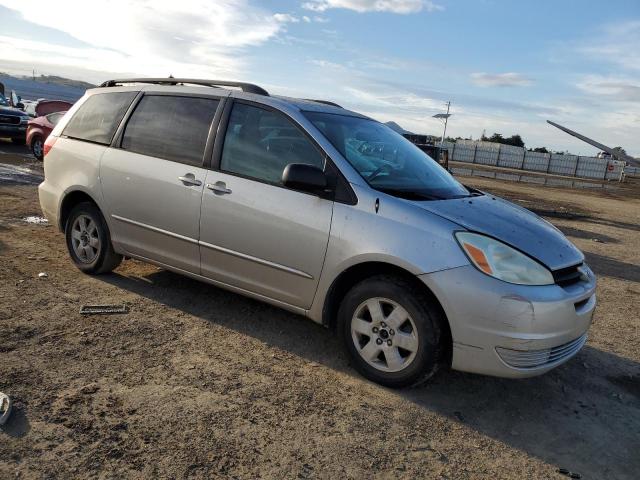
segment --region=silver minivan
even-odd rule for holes
[[[45,144],[45,179],[38,189],[44,215],[64,232],[70,256],[80,270],[93,275],[115,270],[125,256],[135,258],[298,313],[335,330],[342,338],[355,368],[370,380],[397,388],[426,381],[442,365],[458,370],[505,377],[526,377],[541,374],[568,360],[584,346],[595,306],[595,279],[581,252],[549,223],[530,212],[493,195],[464,186],[417,147],[381,123],[327,101],[271,97],[264,89],[252,84],[171,78],[114,80],[88,92],[61,120]]]

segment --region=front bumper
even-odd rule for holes
[[[0,138],[26,138],[27,125],[0,124]]]
[[[587,279],[566,287],[556,285],[540,286],[527,286],[510,284],[485,275],[470,265],[419,276],[440,301],[449,321],[453,342],[452,369],[503,377],[520,378],[542,374],[567,361],[581,349],[586,340],[596,303],[595,291],[596,283],[593,273],[589,270]]]

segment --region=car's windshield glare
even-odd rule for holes
[[[432,200],[465,197],[470,195],[469,191],[452,177],[447,171],[409,141],[386,126],[374,120],[344,115],[314,112],[304,112],[305,116],[318,128],[372,188],[404,198],[418,200]]]
[[[0,94],[0,106],[9,106],[9,104],[7,100],[4,96],[5,95]]]

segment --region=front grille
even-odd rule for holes
[[[21,124],[20,123],[20,117],[18,116],[2,115],[0,115],[0,124],[17,125]]]
[[[496,350],[501,359],[511,367],[524,369],[535,368],[558,363],[569,358],[578,352],[586,342],[587,338],[587,333],[572,341],[556,347],[538,350],[531,350],[527,351],[513,350],[500,347],[496,347]]]
[[[552,272],[553,277],[556,284],[563,287],[572,285],[581,281],[583,274],[580,270],[580,268],[583,264],[581,263],[573,266],[557,270]]]

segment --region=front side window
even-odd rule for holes
[[[306,117],[324,134],[331,143],[358,172],[371,187],[380,191],[403,198],[415,200],[428,200],[464,197],[470,195],[469,191],[452,177],[448,172],[427,155],[406,139],[383,124],[370,119],[352,116],[314,112],[303,112]]]
[[[136,96],[138,92],[113,92],[92,95],[82,104],[64,129],[63,134],[72,138],[103,144],[110,144],[117,128],[127,109]]]
[[[129,120],[125,129],[121,147],[126,150],[146,155],[201,167],[208,135],[219,101],[215,99],[177,96],[145,95],[136,107]]]
[[[225,138],[221,162],[221,170],[274,184],[281,184],[283,171],[288,164],[299,163],[314,165],[320,168],[324,168],[324,157],[312,143],[290,120],[280,113],[236,102],[232,110]]]

